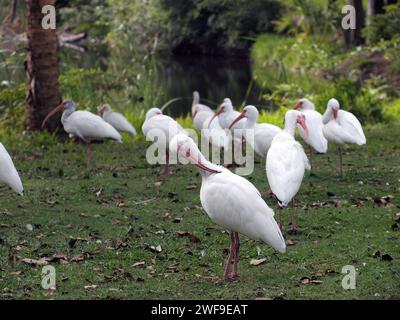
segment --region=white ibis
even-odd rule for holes
[[[18,194],[23,196],[23,186],[21,180],[17,171],[9,154],[1,142],[0,145],[0,182],[6,184]]]
[[[234,120],[238,118],[240,114],[240,112],[234,110],[233,105],[230,99],[229,98],[225,98],[223,102],[219,107],[217,112],[215,114],[211,119],[208,126],[210,126],[211,122],[217,117],[220,125],[223,129],[229,129],[229,128]],[[240,119],[235,125],[230,128],[230,130],[241,129],[245,129],[246,125],[246,119]]]
[[[204,128],[205,122],[209,117],[214,115],[214,114],[213,110],[209,107],[205,105],[199,103],[200,99],[200,94],[196,91],[194,92],[193,93],[192,114],[192,115],[194,126],[199,130],[205,129]]]
[[[343,178],[343,167],[342,152],[343,154],[342,146],[345,144],[353,144],[362,145],[366,144],[366,138],[363,131],[362,126],[358,119],[351,113],[340,109],[340,105],[337,99],[330,99],[328,103],[326,111],[323,116],[323,121],[324,125],[323,130],[324,135],[328,141],[338,145],[338,149],[340,164],[340,174]]]
[[[209,162],[201,153],[192,139],[183,135],[176,135],[172,140],[170,144],[170,151],[176,153],[180,156],[185,158],[200,169],[200,173],[202,177],[202,183],[200,193],[200,199],[203,207],[212,221],[230,232],[230,236],[231,244],[224,274],[222,280],[234,281],[239,279],[238,272],[239,246],[239,233],[245,235],[251,239],[269,244],[275,249],[282,253],[286,251],[286,244],[279,227],[274,218],[274,213],[263,200],[259,192],[254,185],[244,178],[234,174],[228,170],[222,167]],[[231,273],[231,267],[232,259],[234,260],[233,270]]]
[[[116,112],[111,112],[111,107],[108,103],[102,106],[102,107],[99,111],[100,116],[102,117],[104,121],[105,121],[114,127],[117,131],[122,132],[126,132],[132,135],[136,137],[137,133],[135,129],[129,121],[121,114]]]
[[[328,148],[328,142],[323,133],[323,126],[322,116],[319,112],[315,110],[315,106],[310,100],[303,98],[298,101],[295,106],[294,109],[301,111],[305,115],[306,119],[306,123],[308,130],[308,136],[306,137],[303,129],[299,124],[298,127],[300,130],[300,134],[303,139],[309,147],[309,156],[311,167],[312,165],[312,148],[319,153],[326,153]]]
[[[209,107],[203,104],[200,104],[200,96],[198,91],[194,91],[193,93],[192,112],[192,117],[195,118],[196,114],[196,113],[204,111],[212,113],[214,113],[212,109]]]
[[[184,130],[175,120],[168,116],[163,114],[161,110],[157,108],[152,108],[147,112],[146,116],[145,121],[142,126],[142,131],[146,137],[148,141],[152,141],[158,146],[158,151],[165,155],[165,165],[161,176],[165,176],[169,175],[169,144],[172,139],[175,135],[179,133],[186,134]]]
[[[233,121],[229,127],[230,129],[238,122],[245,117],[247,119],[245,128],[248,130],[254,130],[254,142],[252,146],[253,150],[261,157],[265,159],[272,142],[273,138],[278,134],[282,132],[282,129],[274,125],[263,123],[258,124],[259,113],[256,107],[252,106],[246,106],[241,114]]]
[[[294,139],[296,124],[301,125],[304,130],[306,138],[308,133],[305,116],[301,112],[294,110],[289,110],[285,116],[285,127],[283,131],[275,136],[267,155],[266,166],[267,178],[272,192],[278,200],[279,214],[279,224],[282,228],[282,208],[285,207],[292,201],[292,220],[290,232],[296,232],[297,230],[295,215],[295,206],[294,199],[301,185],[304,175],[305,169],[310,170],[311,168],[309,162],[301,144]]]
[[[76,106],[74,101],[70,100],[66,100],[57,107],[48,113],[42,124],[42,129],[50,117],[64,109],[61,120],[65,131],[72,137],[75,137],[80,139],[87,144],[87,164],[90,164],[92,156],[92,152],[91,141],[102,141],[108,139],[114,140],[122,144],[122,137],[114,127],[107,123],[99,116],[87,111],[76,111]]]

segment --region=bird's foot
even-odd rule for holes
[[[231,273],[227,274],[229,275],[225,275],[221,278],[219,279],[214,283],[218,284],[222,284],[226,282],[238,282],[240,281],[240,277]]]

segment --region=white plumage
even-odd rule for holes
[[[316,151],[319,153],[326,153],[328,148],[328,142],[323,133],[323,127],[324,127],[322,114],[315,110],[315,106],[312,102],[307,99],[300,99],[296,105],[295,108],[301,111],[305,115],[306,119],[306,124],[309,131],[307,138],[305,135],[304,130],[299,124],[298,127],[300,130],[300,134],[303,140]]]
[[[272,192],[276,197],[280,207],[285,207],[293,200],[301,185],[304,175],[305,169],[310,170],[310,165],[306,155],[301,145],[294,138],[296,123],[301,124],[306,132],[308,131],[305,120],[305,116],[295,110],[291,110],[286,113],[285,120],[285,128],[282,133],[277,134],[273,140],[267,155],[266,166],[267,178]],[[294,221],[292,221],[292,229],[295,230],[296,226]],[[281,216],[279,220],[281,221]]]
[[[266,158],[267,154],[272,142],[273,138],[278,134],[282,132],[282,129],[274,125],[265,123],[257,123],[259,117],[259,113],[256,107],[252,106],[246,106],[243,111],[234,121],[230,126],[234,126],[236,122],[237,122],[244,118],[246,119],[246,124],[245,128],[248,130],[253,130],[254,136],[254,140],[249,140],[245,142],[250,143],[250,144],[256,153],[263,158]]]
[[[111,106],[107,104],[101,108],[100,113],[104,121],[105,121],[114,127],[117,131],[121,132],[125,132],[129,133],[133,136],[134,136],[138,135],[135,129],[129,121],[121,114],[116,112],[112,112],[111,110]]]
[[[1,142],[0,144],[0,182],[7,185],[17,193],[21,195],[23,194],[23,186],[21,180],[17,171],[9,154]]]
[[[340,103],[335,99],[331,99],[328,103],[326,111],[323,116],[323,121],[324,125],[323,130],[324,135],[328,141],[338,145],[339,158],[340,162],[340,173],[343,177],[342,145],[346,144],[353,144],[362,145],[366,144],[366,139],[361,124],[357,118],[351,113],[340,109]]]
[[[331,99],[328,103],[327,109],[323,117],[323,123],[325,124],[323,128],[323,132],[325,136],[330,142],[341,145],[346,144],[353,144],[362,145],[366,144],[366,138],[363,131],[362,126],[358,119],[351,113],[340,109],[340,103],[335,99]]]
[[[120,142],[122,142],[122,137],[115,128],[106,122],[100,117],[90,112],[86,111],[74,111],[70,113],[67,109],[63,114],[62,119],[63,126],[65,131],[71,135],[77,137],[86,142],[101,140],[110,139]]]
[[[231,247],[224,275],[224,280],[233,280],[237,279],[237,265],[239,246],[239,239],[237,233],[241,233],[256,241],[261,241],[267,243],[280,252],[285,252],[286,246],[284,239],[278,226],[274,218],[274,213],[263,200],[258,190],[250,182],[222,167],[211,163],[205,159],[198,149],[193,140],[186,136],[178,135],[172,139],[170,146],[170,150],[188,159],[199,168],[202,178],[202,184],[200,192],[200,199],[203,207],[212,221],[231,232]],[[230,273],[231,258],[235,259],[233,273]]]
[[[152,108],[147,112],[145,121],[142,126],[142,131],[146,137],[148,141],[152,141],[156,144],[159,151],[165,153],[165,167],[162,175],[168,175],[169,173],[168,164],[169,166],[169,145],[172,139],[175,135],[180,134],[186,135],[185,131],[175,120],[168,116],[162,114],[161,110],[157,108]]]

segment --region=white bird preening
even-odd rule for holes
[[[6,184],[18,194],[23,196],[23,186],[21,180],[12,160],[9,154],[1,142],[0,145],[0,182]]]
[[[87,144],[87,165],[91,164],[92,152],[91,141],[102,141],[108,139],[114,140],[122,144],[122,137],[115,128],[106,122],[99,116],[87,111],[76,111],[76,106],[74,101],[70,100],[66,100],[57,107],[48,113],[42,124],[43,129],[49,118],[58,112],[64,110],[61,120],[64,129],[71,137],[75,137],[80,139]]]
[[[296,124],[301,125],[304,130],[306,138],[308,133],[305,116],[301,112],[294,110],[289,110],[285,116],[285,127],[283,131],[274,137],[270,148],[267,155],[266,168],[268,181],[272,192],[278,200],[279,220],[280,227],[282,227],[282,208],[285,207],[292,201],[292,221],[290,231],[295,233],[297,230],[295,211],[295,204],[294,199],[301,185],[304,175],[305,169],[310,170],[311,168],[309,162],[301,144],[294,139]]]
[[[122,132],[126,132],[132,135],[136,137],[137,133],[135,129],[129,121],[121,114],[116,112],[111,112],[112,107],[108,104],[104,104],[99,111],[99,114],[103,119],[105,121],[114,127],[117,131]]]
[[[206,120],[211,116],[211,118],[214,114],[214,111],[209,107],[203,104],[200,104],[200,96],[198,92],[194,90],[193,95],[192,110],[192,114],[193,122],[196,128],[199,130],[205,129],[204,125]]]
[[[146,137],[148,141],[153,141],[157,146],[159,152],[163,152],[165,163],[164,169],[161,176],[165,176],[169,175],[169,144],[173,137],[179,133],[186,135],[185,131],[175,120],[168,116],[163,114],[159,108],[151,108],[146,114],[145,121],[142,126],[142,131]]]
[[[278,134],[282,132],[282,129],[274,125],[265,123],[258,123],[259,113],[256,107],[251,105],[245,107],[238,117],[230,124],[229,129],[235,126],[235,124],[245,117],[247,120],[245,126],[246,130],[254,130],[254,140],[254,144],[250,143],[254,151],[261,157],[265,159],[272,142],[273,138]],[[245,142],[250,142],[249,140]]]
[[[184,157],[200,169],[200,173],[202,177],[202,183],[200,193],[200,199],[203,207],[212,221],[225,229],[229,230],[231,243],[228,257],[223,278],[220,280],[225,280],[234,281],[239,279],[238,272],[239,244],[239,233],[245,235],[251,239],[269,244],[275,249],[282,253],[286,251],[286,244],[279,227],[274,218],[274,213],[263,200],[259,192],[254,185],[244,178],[239,176],[220,166],[214,164],[205,159],[192,139],[183,135],[176,135],[172,140],[170,144],[170,151],[177,153],[179,157]],[[231,272],[232,258],[234,262],[233,267],[233,271]]]
[[[343,178],[343,167],[342,152],[343,154],[342,146],[345,144],[353,144],[362,145],[366,144],[366,138],[363,131],[362,126],[358,119],[351,113],[340,109],[339,101],[335,99],[330,99],[328,103],[326,111],[323,116],[323,121],[324,125],[323,130],[324,135],[328,141],[338,145],[338,149],[340,165],[340,174]]]
[[[306,136],[303,128],[299,124],[298,127],[300,130],[300,134],[302,138],[306,143],[309,147],[309,157],[311,168],[312,166],[312,149],[319,153],[326,153],[328,149],[328,142],[323,133],[323,127],[324,127],[322,114],[315,110],[315,106],[310,100],[303,98],[298,101],[294,107],[294,109],[301,111],[305,115],[306,119],[306,123],[308,130],[308,136]]]

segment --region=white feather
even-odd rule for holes
[[[9,154],[1,142],[0,145],[0,182],[4,183],[13,189],[17,193],[23,195],[23,186],[21,180],[17,171]]]

